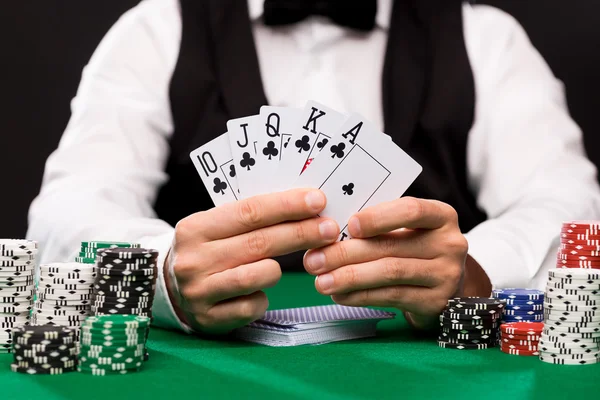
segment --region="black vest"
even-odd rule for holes
[[[460,0],[396,0],[393,7],[382,80],[385,132],[423,167],[423,172],[405,195],[441,200],[453,206],[458,212],[461,229],[466,232],[487,218],[478,207],[467,185],[466,154],[467,137],[473,122],[475,99],[474,81],[463,37],[462,5]],[[171,81],[170,98],[175,131],[170,143],[170,156],[166,169],[170,179],[160,192],[155,207],[158,217],[174,225],[186,215],[212,208],[213,204],[189,157],[191,151],[225,132],[227,120],[258,113],[260,107],[268,103],[263,89],[246,0],[180,0],[182,17],[182,38],[179,58]],[[302,269],[300,253],[279,259],[284,269]]]

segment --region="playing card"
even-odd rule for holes
[[[276,182],[278,190],[283,190],[291,188],[292,184],[301,173],[306,165],[324,148],[346,118],[344,115],[332,109],[314,101],[309,101],[303,109],[295,127],[292,130],[292,135],[285,152],[285,156],[280,162],[278,170],[274,176],[274,182]]]
[[[229,144],[236,170],[240,198],[246,198],[268,191],[263,186],[264,179],[263,178],[265,173],[261,158],[257,156],[258,143],[256,131],[259,121],[259,115],[245,117],[231,120],[227,122],[228,133],[229,137]]]
[[[294,182],[293,187],[315,187],[321,189],[327,197],[327,206],[320,215],[334,219],[339,225],[341,229],[339,240],[343,240],[349,236],[347,232],[347,221],[355,213],[366,207],[400,197],[418,176],[422,170],[421,166],[359,114],[352,114],[339,129],[339,133],[333,137],[320,156],[316,158],[298,179]]]
[[[243,340],[270,346],[294,346],[308,344],[322,344],[337,341],[371,337],[376,335],[376,325],[382,320],[395,318],[395,313],[360,307],[350,307],[338,305],[329,305],[325,306],[307,307],[267,311],[264,317],[242,328],[235,330],[235,336]]]
[[[200,147],[190,153],[190,157],[216,207],[217,206],[238,200],[238,191],[236,175],[236,169],[233,163],[227,132]]]
[[[273,173],[277,170],[284,153],[289,145],[293,130],[297,126],[301,113],[301,109],[286,107],[262,106],[260,110],[259,119],[257,126],[257,149],[259,156],[263,158],[261,162],[267,165],[267,169]]]
[[[372,319],[385,319],[392,318],[396,314],[389,312],[380,310],[361,307],[354,307],[338,305],[332,305],[305,307],[275,310],[268,310],[262,318],[257,321],[259,323],[266,323],[287,326],[295,326],[301,324],[363,320]]]

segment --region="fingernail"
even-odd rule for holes
[[[324,267],[326,262],[324,252],[317,250],[313,250],[306,255],[305,260],[306,265],[311,271],[315,272]]]
[[[339,231],[338,233],[338,228],[337,223],[334,222],[336,221],[329,220],[325,220],[319,224],[319,232],[322,238],[328,240],[332,240],[337,238]]]
[[[355,237],[360,237],[361,235],[361,230],[360,223],[359,219],[355,216],[352,216],[348,222],[348,229],[351,235]]]
[[[334,280],[333,276],[330,274],[325,274],[323,275],[319,275],[317,281],[320,289],[324,291],[328,290],[329,289],[333,286]]]
[[[325,198],[324,194],[320,191],[316,190],[312,190],[305,195],[305,202],[309,208],[316,211],[320,211],[325,205]]]

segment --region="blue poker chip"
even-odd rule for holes
[[[508,299],[500,299],[505,302],[507,306],[528,306],[541,305],[543,306],[544,301],[543,299],[535,300],[528,300]]]
[[[544,316],[543,314],[539,315],[540,314],[536,315],[523,315],[513,316],[507,315],[503,316],[502,321],[502,323],[515,322],[543,322],[544,320]]]
[[[509,316],[515,316],[534,315],[542,315],[543,313],[543,309],[535,310],[520,310],[506,309],[508,310],[504,310],[504,315]]]
[[[518,311],[522,312],[535,311],[543,311],[544,307],[542,302],[541,302],[537,304],[532,304],[518,305],[520,304],[507,305],[505,309],[508,310]]]
[[[493,297],[500,299],[528,300],[544,300],[544,292],[536,289],[532,289],[524,288],[525,289],[517,288],[508,288],[504,289],[499,289],[493,290]]]

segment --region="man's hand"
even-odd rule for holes
[[[353,306],[370,306],[395,307],[405,312],[408,320],[417,327],[426,328],[436,324],[439,315],[451,297],[463,295],[465,268],[468,246],[466,239],[460,232],[457,215],[452,207],[442,202],[405,197],[362,210],[348,221],[349,232],[353,239],[335,243],[320,249],[309,250],[304,257],[305,268],[310,273],[318,276],[315,286],[320,293],[330,295],[336,303]],[[484,283],[479,291],[483,293],[489,289]],[[468,295],[478,295],[472,289]],[[482,295],[489,296],[489,291]]]
[[[318,190],[298,189],[285,192],[258,196],[197,213],[182,220],[177,224],[173,243],[165,264],[165,272],[172,267],[183,299],[177,299],[170,293],[179,315],[184,314],[186,322],[196,329],[206,333],[224,333],[260,318],[268,308],[268,300],[262,290],[275,285],[281,277],[281,269],[274,257],[300,250],[325,246],[335,241],[339,233],[339,229],[335,221],[315,216],[325,208],[326,202],[324,194]]]

